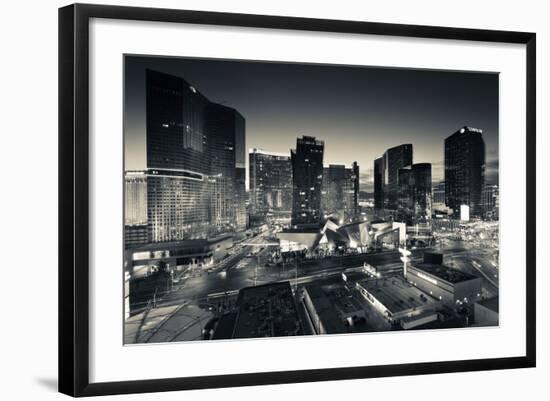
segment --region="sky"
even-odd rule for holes
[[[499,73],[487,73],[326,65],[207,59],[125,56],[125,114],[124,118],[125,170],[145,169],[145,69],[149,68],[182,77],[210,100],[237,109],[246,120],[246,148],[259,148],[270,151],[286,153],[296,146],[296,138],[306,134],[325,141],[324,164],[350,164],[356,160],[360,167],[360,186],[362,191],[371,192],[373,185],[373,162],[389,148],[404,143],[413,143],[413,163],[432,162],[432,181],[437,182],[443,180],[444,139],[464,126],[482,129],[486,147],[486,182],[498,184],[498,125]]]

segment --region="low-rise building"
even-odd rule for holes
[[[425,292],[435,298],[450,306],[461,305],[465,303],[473,303],[480,299],[482,279],[473,275],[444,265],[439,263],[428,263],[411,263],[407,268],[406,277],[407,281]]]
[[[366,300],[379,312],[389,320],[394,323],[407,322],[407,328],[411,328],[415,326],[413,323],[417,317],[422,317],[434,315],[438,318],[435,311],[440,302],[429,296],[419,289],[399,276],[392,276],[383,278],[364,280],[356,283],[356,287]]]
[[[196,239],[180,241],[147,244],[129,249],[125,251],[125,256],[126,270],[134,278],[148,275],[153,269],[163,263],[167,270],[180,270],[186,267],[208,267],[225,257],[228,251],[233,245],[233,237],[229,235],[219,237],[207,239]]]
[[[343,284],[323,285],[312,285],[305,286],[303,293],[304,295],[304,303],[310,320],[316,334],[337,334],[350,332],[350,329],[358,319],[365,318],[365,312],[361,304],[352,297],[349,296],[349,292]]]
[[[223,316],[213,334],[213,339],[246,338],[275,337],[303,335],[303,331],[294,300],[290,283],[287,281],[279,283],[273,283],[252,287],[243,288],[239,292],[234,311]]]

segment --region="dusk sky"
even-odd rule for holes
[[[482,129],[486,147],[486,176],[489,183],[498,183],[498,110],[499,88],[498,74],[480,73],[302,64],[127,56],[125,68],[125,170],[145,169],[145,69],[149,68],[182,77],[210,100],[236,108],[246,119],[246,148],[259,148],[270,151],[286,153],[296,145],[296,138],[303,135],[314,136],[325,141],[324,164],[349,164],[358,161],[361,172],[361,190],[372,192],[373,160],[382,155],[386,149],[404,143],[413,143],[413,163],[427,162],[432,163],[433,182],[443,180],[444,139],[465,125]]]

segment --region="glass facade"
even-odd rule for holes
[[[484,217],[488,219],[498,219],[499,203],[499,189],[498,185],[492,185],[486,184],[483,189],[482,194],[482,205],[483,209]]]
[[[250,210],[252,214],[259,215],[266,215],[272,212],[290,212],[292,208],[292,198],[293,194],[292,185],[292,170],[290,156],[281,154],[267,152],[259,149],[251,149],[249,155],[250,200]]]
[[[235,109],[211,102],[184,79],[152,70],[146,70],[146,144],[147,174],[147,219],[149,242],[161,242],[200,238],[244,228],[246,221],[243,199],[245,190],[239,169],[244,167],[245,120]]]
[[[142,225],[125,225],[124,230],[124,239],[125,249],[136,247],[148,243],[148,238],[147,223]]]
[[[237,218],[242,219],[243,210],[237,207],[237,197],[241,195],[242,188],[237,179],[237,160],[243,160],[244,156],[237,152],[244,153],[244,146],[236,146],[243,142],[245,126],[244,118],[235,109],[210,102],[205,109],[205,127],[208,158],[210,166],[209,170],[210,196],[211,201],[210,210],[210,220],[212,225],[218,233],[236,230],[237,226]]]
[[[125,225],[129,226],[146,224],[147,218],[147,185],[145,173],[142,171],[130,171],[125,173],[125,206],[124,215]]]
[[[432,195],[433,203],[436,204],[445,204],[445,182],[441,182],[433,186]]]
[[[186,170],[203,174],[207,174],[209,165],[205,148],[207,137],[204,131],[205,119],[205,107],[209,104],[208,100],[193,87],[181,78],[151,70],[146,70],[146,148],[147,168],[157,168]]]
[[[432,169],[430,163],[418,163],[399,170],[399,201],[398,216],[402,219],[409,225],[413,225],[420,224],[424,225],[429,224],[431,220],[432,204]]]
[[[236,189],[234,211],[235,209],[235,219],[236,229],[239,231],[245,230],[248,226],[248,214],[246,205],[248,201],[248,194],[246,190],[246,167],[236,167]]]
[[[291,222],[292,226],[307,225],[315,225],[320,223],[321,213],[321,189],[323,178],[323,167],[324,141],[318,140],[314,137],[306,136],[297,139],[296,149],[291,150],[291,158],[293,182],[293,202]]]
[[[387,209],[393,210],[397,209],[400,189],[399,186],[399,169],[412,165],[413,157],[413,149],[412,144],[404,144],[388,149],[384,155],[384,171],[383,182],[384,208]]]
[[[384,209],[384,188],[385,166],[384,157],[380,157],[374,160],[374,203],[375,209],[380,210]]]
[[[330,165],[323,170],[322,196],[321,205],[322,213],[327,216],[336,214],[346,221],[352,220],[354,216],[358,213],[359,173],[359,167],[355,161],[351,168],[347,168],[343,165]]]
[[[163,174],[164,170],[150,170],[148,174],[148,220],[149,242],[161,242],[191,239],[204,238],[211,234],[210,225],[210,195],[207,190],[209,184],[205,175],[200,178],[191,178],[184,176],[175,176],[171,174]]]
[[[359,215],[360,211],[359,203],[360,187],[360,168],[357,162],[354,161],[349,172],[352,185],[351,202],[350,209],[355,216]]]
[[[484,184],[485,168],[485,143],[482,136],[482,130],[469,127],[464,127],[445,139],[445,193],[446,205],[453,210],[453,214],[458,215],[460,211],[460,206],[465,205],[469,206],[470,214],[476,216],[481,216],[483,212],[481,195]]]

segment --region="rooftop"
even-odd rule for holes
[[[368,274],[362,271],[346,271],[342,273],[345,274],[348,283],[353,282],[355,282],[368,279],[369,278]]]
[[[403,312],[412,309],[434,304],[438,302],[416,287],[407,282],[399,276],[394,276],[377,279],[364,280],[357,283],[381,303],[393,314]]]
[[[340,315],[348,315],[353,313],[357,311],[363,310],[363,306],[353,298],[347,289],[341,284],[333,284],[331,285],[326,285],[321,288],[329,299],[333,305],[333,306]]]
[[[312,136],[303,135],[302,138],[297,138],[298,143],[307,144],[318,145],[316,146],[324,145],[324,141],[322,140],[316,139],[316,137]]]
[[[447,266],[442,264],[424,263],[420,263],[418,264],[413,264],[412,267],[419,269],[440,279],[449,283],[454,284],[478,278],[478,277],[468,273]]]
[[[343,286],[339,285],[320,286],[318,285],[307,285],[305,288],[310,298],[316,313],[325,329],[330,334],[346,333],[349,331],[344,324],[344,320],[346,316],[358,310],[362,310],[362,306],[356,302],[353,298],[348,297]]]
[[[133,252],[145,251],[168,250],[190,248],[205,247],[228,239],[232,238],[233,234],[229,234],[212,238],[204,239],[191,239],[179,241],[165,242],[152,243],[143,245],[138,247],[132,248]]]
[[[284,229],[280,232],[282,233],[287,234],[319,234],[321,229],[317,226],[315,227],[303,227],[293,228]]]
[[[261,154],[271,156],[283,157],[289,159],[290,159],[290,155],[289,153],[285,153],[269,151],[263,149],[257,148],[250,148],[249,150],[249,154]]]
[[[239,291],[239,295],[237,301],[238,312],[233,333],[233,338],[246,338],[271,337],[301,335],[303,333],[289,282],[273,283],[252,287],[243,288]]]

